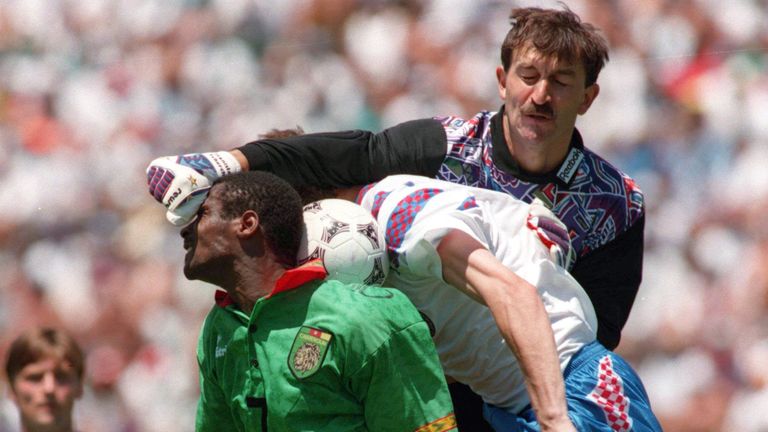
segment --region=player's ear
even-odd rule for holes
[[[237,233],[238,238],[246,238],[250,237],[255,234],[258,230],[260,225],[259,216],[255,211],[251,210],[246,210],[241,216],[238,220]]]
[[[507,74],[502,65],[496,68],[496,75],[499,95],[502,100],[506,100],[506,82]]]
[[[599,93],[600,89],[599,85],[596,83],[594,83],[585,89],[585,96],[583,101],[579,108],[578,112],[579,116],[585,114],[592,104],[596,98]]]

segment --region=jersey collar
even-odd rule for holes
[[[582,138],[578,130],[574,128],[568,152],[565,158],[558,167],[549,172],[542,174],[533,174],[524,172],[513,158],[507,146],[503,131],[503,123],[504,105],[491,119],[491,137],[494,144],[492,151],[494,164],[503,171],[514,176],[519,179],[528,182],[540,184],[547,183],[556,183],[566,186],[570,184],[584,158],[584,146]]]
[[[317,259],[309,261],[295,268],[286,271],[277,281],[271,292],[264,298],[268,298],[282,292],[297,288],[311,281],[324,279],[328,274],[321,260]],[[235,303],[226,291],[220,290],[215,291],[215,301],[217,306],[224,308]]]

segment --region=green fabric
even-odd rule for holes
[[[197,431],[263,431],[266,424],[269,431],[409,431],[452,415],[451,399],[427,325],[406,297],[397,290],[359,285],[346,285],[333,280],[309,283],[258,301],[249,317],[234,306],[214,307],[205,320],[198,346],[201,393],[196,422]],[[320,367],[289,366],[292,359],[305,343],[304,351],[314,355],[313,360],[325,350]],[[313,337],[306,328],[320,330]]]

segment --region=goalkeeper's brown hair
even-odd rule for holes
[[[592,24],[582,22],[579,16],[563,5],[563,10],[547,9],[533,7],[512,9],[510,16],[511,27],[501,46],[501,60],[504,70],[508,71],[512,62],[516,57],[524,54],[530,50],[534,50],[543,56],[569,62],[582,62],[586,75],[585,86],[587,87],[595,83],[600,72],[609,58],[607,41]]]

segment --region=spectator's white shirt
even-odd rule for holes
[[[388,177],[364,191],[358,201],[364,207],[372,211],[386,236],[393,267],[385,284],[402,290],[434,326],[436,347],[446,374],[468,385],[487,402],[517,412],[530,403],[518,362],[498,331],[489,309],[443,281],[441,263],[436,247],[449,230],[458,229],[470,235],[484,245],[510,269],[537,288],[552,322],[561,368],[565,368],[572,355],[585,344],[595,340],[597,322],[593,308],[586,293],[566,271],[551,260],[549,251],[535,231],[527,226],[530,205],[506,194],[449,183],[423,177],[399,175]]]

